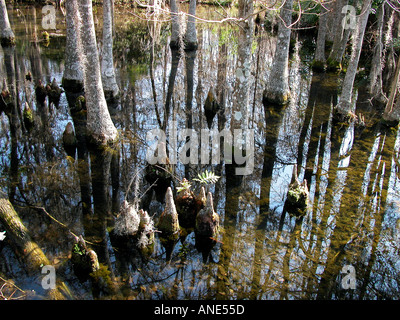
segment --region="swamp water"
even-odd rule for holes
[[[248,121],[255,134],[255,165],[252,174],[238,178],[231,174],[224,162],[218,165],[197,165],[190,168],[195,174],[209,170],[221,176],[217,183],[208,187],[213,194],[215,211],[220,215],[221,232],[207,262],[196,247],[194,232],[190,233],[175,245],[169,262],[156,232],[153,251],[144,257],[135,252],[121,252],[112,245],[107,232],[101,248],[92,246],[108,269],[116,292],[99,294],[103,298],[131,299],[399,299],[400,248],[399,138],[397,130],[387,128],[375,120],[377,114],[362,93],[362,88],[358,91],[357,110],[365,115],[365,128],[334,123],[331,109],[337,101],[340,77],[334,74],[313,74],[309,66],[312,36],[295,35],[290,64],[291,103],[281,110],[262,104],[262,94],[272,62],[276,38],[268,32],[258,32],[252,46],[252,72],[249,78],[249,98]],[[147,151],[146,132],[159,127],[156,108],[162,118],[165,101],[170,101],[172,121],[177,121],[178,128],[184,128],[188,114],[192,115],[194,130],[208,127],[203,108],[210,87],[218,93],[224,88],[226,127],[230,122],[236,77],[237,29],[229,24],[197,23],[198,51],[179,56],[169,48],[169,23],[155,23],[138,19],[139,11],[116,6],[115,14],[114,60],[121,94],[118,104],[109,109],[120,135],[117,151],[111,159],[111,172],[103,174],[104,160],[90,157],[91,173],[86,184],[93,192],[88,211],[96,210],[96,206],[105,212],[110,229],[119,204],[124,199],[132,201],[148,187],[143,182]],[[27,100],[34,113],[35,126],[29,134],[20,129],[11,137],[9,119],[2,113],[0,137],[0,190],[13,195],[15,207],[34,239],[42,249],[77,299],[95,298],[89,282],[80,283],[74,273],[69,259],[74,240],[70,231],[77,235],[83,234],[81,185],[78,173],[79,162],[67,157],[62,145],[62,134],[68,122],[72,121],[66,97],[63,93],[58,107],[46,104],[44,110],[37,107],[34,88],[40,79],[45,85],[54,79],[60,85],[64,69],[65,23],[61,12],[57,11],[56,30],[50,31],[50,43],[42,42],[41,8],[21,6],[8,12],[18,42],[15,48],[0,49],[0,78],[14,81],[20,107]],[[41,274],[28,277],[6,241],[0,251],[0,272],[5,278],[14,279],[24,297],[41,300],[46,293],[40,285]],[[310,196],[306,214],[298,220],[287,212],[285,202],[295,164],[300,168],[299,180],[307,179]],[[198,15],[211,20],[220,18],[215,7],[198,7]],[[157,220],[164,205],[154,200],[149,205],[149,214]],[[355,289],[346,287],[346,266],[354,269]],[[95,7],[96,29],[101,36],[101,7]],[[183,179],[186,167],[178,163],[174,176]],[[32,206],[42,207],[63,226]],[[216,129],[221,121],[217,114],[210,123]],[[135,177],[139,177],[139,190],[135,190]],[[25,79],[30,71],[32,80]]]

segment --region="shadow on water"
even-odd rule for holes
[[[125,23],[132,15],[121,7],[116,11],[115,62],[121,94],[109,109],[119,133],[117,144],[99,149],[86,143],[86,111],[83,88],[64,85],[58,108],[49,102],[48,95],[40,96],[41,90],[54,79],[61,85],[63,73],[63,29],[58,30],[47,45],[38,40],[41,29],[35,6],[11,11],[18,41],[14,48],[0,48],[0,81],[4,79],[10,93],[7,109],[2,106],[0,141],[1,156],[0,189],[6,192],[31,232],[78,299],[109,298],[146,299],[371,299],[399,297],[398,275],[399,203],[398,157],[399,141],[398,131],[376,120],[376,110],[367,103],[364,91],[357,92],[359,109],[365,117],[365,126],[335,121],[334,112],[340,86],[340,76],[328,73],[310,73],[300,48],[310,42],[297,39],[291,58],[292,103],[283,108],[261,103],[266,74],[271,65],[276,37],[259,31],[254,39],[251,59],[257,59],[258,70],[252,69],[241,88],[250,109],[247,116],[255,133],[255,163],[253,172],[246,176],[235,175],[236,167],[223,159],[218,163],[170,163],[158,171],[145,160],[149,145],[145,135],[152,129],[162,129],[167,133],[165,155],[172,159],[172,152],[189,157],[192,150],[183,148],[195,136],[178,136],[177,150],[171,150],[172,138],[168,131],[175,122],[178,130],[191,129],[200,134],[201,128],[221,131],[232,123],[232,108],[241,109],[236,88],[238,56],[237,30],[235,26],[203,24],[197,25],[198,47],[196,51],[170,50],[168,25],[161,23],[149,25],[140,21]],[[214,210],[218,214],[220,231],[217,237],[206,237],[202,246],[196,234],[194,221],[174,242],[168,253],[161,240],[162,236],[156,229],[152,246],[140,251],[134,241],[118,242],[113,236],[116,218],[125,200],[139,205],[156,225],[166,206],[165,193],[170,186],[176,199],[184,176],[190,183],[195,195],[203,185],[212,195]],[[74,239],[81,234],[98,256],[103,283],[112,284],[106,291],[88,282],[77,282],[70,259]],[[38,286],[37,279],[23,275],[23,267],[7,244],[1,243],[0,275],[20,280],[18,284],[23,291]],[[287,204],[289,184],[296,177],[308,186],[309,196],[304,216],[296,217],[289,213]],[[63,133],[68,123],[72,124],[76,141],[73,152],[63,150]],[[353,266],[356,271],[356,289],[343,288],[344,266]],[[193,179],[206,170],[214,173],[221,178],[214,184],[203,184]],[[30,106],[35,124],[29,131],[21,112],[26,101]],[[43,207],[54,219],[42,216],[33,207]],[[198,13],[206,17],[214,13],[199,5]],[[218,148],[200,144],[197,151],[214,149]]]

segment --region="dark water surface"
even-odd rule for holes
[[[255,132],[255,167],[253,173],[240,179],[228,173],[224,163],[217,165],[197,165],[192,168],[196,174],[207,169],[221,175],[221,179],[209,189],[214,194],[214,207],[220,218],[222,230],[206,264],[196,246],[193,232],[176,244],[169,264],[157,233],[153,252],[145,259],[136,252],[124,253],[114,250],[108,238],[104,263],[111,269],[111,276],[118,290],[111,297],[121,299],[399,299],[400,248],[399,137],[397,130],[384,127],[375,118],[377,114],[364,96],[362,85],[358,91],[357,112],[364,113],[366,126],[363,130],[353,125],[336,124],[332,120],[332,109],[338,98],[340,76],[333,74],[313,74],[307,63],[312,59],[313,35],[294,35],[290,64],[291,104],[281,110],[262,104],[262,92],[265,87],[275,48],[276,37],[268,32],[261,32],[255,37],[252,47],[252,72],[249,78],[249,125]],[[71,234],[41,212],[28,208],[33,205],[42,207],[75,234],[83,234],[81,193],[77,162],[67,157],[62,145],[62,134],[71,117],[66,97],[62,94],[59,106],[48,105],[40,111],[36,103],[34,88],[38,81],[48,83],[54,79],[61,85],[64,67],[65,26],[61,12],[57,11],[57,29],[52,31],[49,45],[41,41],[41,8],[19,7],[9,12],[18,43],[14,49],[0,49],[0,80],[14,78],[21,107],[27,100],[34,112],[35,126],[29,135],[20,129],[15,138],[11,138],[9,120],[5,114],[1,114],[0,147],[0,189],[7,193],[14,192],[16,208],[34,238],[70,288],[74,297],[80,299],[93,299],[90,283],[80,283],[74,274],[69,258],[73,242]],[[227,64],[225,104],[228,127],[230,121],[236,77],[237,41],[237,28],[228,24],[197,23],[199,46],[197,51],[180,58],[173,54],[169,46],[169,23],[153,23],[137,18],[134,10],[116,6],[115,14],[115,37],[114,52],[116,69],[121,95],[118,105],[110,109],[113,120],[120,133],[118,157],[113,158],[115,171],[119,179],[117,187],[107,180],[105,190],[108,197],[102,200],[112,208],[125,198],[133,202],[135,192],[132,182],[138,173],[142,183],[148,147],[145,136],[149,130],[158,128],[156,106],[162,116],[165,102],[171,92],[171,120],[177,121],[179,129],[185,127],[188,105],[193,117],[193,128],[197,130],[208,127],[202,108],[210,88],[220,91],[217,75],[220,65]],[[11,249],[6,244],[0,252],[0,273],[12,280],[33,299],[42,299],[45,292],[40,285],[40,277],[27,277]],[[305,216],[299,219],[292,217],[284,207],[295,163],[300,169],[299,180],[307,179],[311,198]],[[354,266],[356,289],[346,289],[343,266]],[[199,15],[208,19],[218,18],[215,7],[199,7]],[[150,205],[149,214],[157,220],[164,205],[154,201]],[[96,27],[101,40],[101,7],[96,7]],[[175,174],[181,180],[185,174],[185,167],[178,163]],[[169,86],[170,73],[176,67],[173,92]],[[218,115],[213,119],[212,126],[218,129]],[[140,183],[139,192],[143,193],[148,186]],[[24,78],[29,71],[32,75],[32,82]]]

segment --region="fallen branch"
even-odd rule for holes
[[[37,274],[41,274],[42,267],[51,264],[47,257],[37,244],[37,243],[33,241],[26,227],[22,222],[10,201],[2,194],[0,194],[0,221],[7,232],[7,237],[9,237],[15,253],[24,263],[25,268],[28,273],[33,275]],[[58,275],[56,283],[56,289],[48,289],[48,298],[54,300],[65,300],[69,294],[69,291],[65,284],[61,281]]]

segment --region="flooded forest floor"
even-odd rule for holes
[[[184,228],[172,246],[166,246],[157,229],[152,245],[141,251],[133,242],[120,243],[113,235],[117,217],[125,200],[146,210],[156,227],[167,205],[164,196],[148,194],[155,186],[146,179],[148,164],[146,155],[151,145],[147,137],[150,130],[158,129],[167,103],[171,108],[169,123],[176,123],[178,131],[186,128],[189,113],[194,131],[210,128],[220,131],[231,124],[236,94],[235,83],[238,76],[238,28],[233,24],[197,23],[198,47],[196,51],[180,54],[169,47],[170,27],[168,22],[150,22],[139,18],[141,10],[116,5],[115,10],[114,60],[120,94],[119,99],[109,104],[109,111],[119,134],[117,144],[108,150],[78,152],[65,149],[65,128],[77,130],[65,90],[61,86],[65,60],[65,24],[63,14],[57,10],[56,29],[50,32],[48,42],[43,36],[41,7],[17,4],[8,12],[16,37],[16,47],[0,48],[0,81],[6,83],[15,103],[15,112],[2,112],[0,119],[0,193],[10,200],[32,239],[43,252],[55,271],[58,288],[65,297],[79,299],[397,299],[400,295],[400,231],[399,130],[381,121],[382,109],[371,103],[365,88],[365,75],[360,71],[354,93],[357,115],[363,115],[363,125],[335,121],[334,113],[344,73],[313,72],[310,66],[315,48],[315,32],[293,32],[290,56],[290,103],[283,109],[262,102],[277,40],[272,26],[259,29],[251,46],[252,71],[246,80],[249,88],[248,123],[254,135],[254,169],[250,175],[236,176],[230,163],[176,164],[168,181],[176,200],[184,177],[191,181],[194,194],[200,194],[202,185],[212,196],[213,208],[218,215],[220,229],[210,248],[199,242],[192,227]],[[27,270],[23,254],[16,255],[11,238],[0,224],[0,272],[1,298],[20,299],[48,299],[50,291],[42,283],[48,273],[42,269]],[[309,197],[302,216],[295,216],[290,211],[288,197],[294,171],[301,182],[307,181]],[[100,264],[92,280],[82,279],[76,274],[70,258],[75,254],[82,255],[90,250],[96,251]],[[225,113],[206,114],[205,107],[211,92],[222,103]],[[220,19],[220,9],[210,6],[198,6],[198,15],[209,20]],[[208,185],[192,180],[208,170],[221,178]],[[101,40],[102,9],[95,6],[95,25]],[[52,100],[52,82],[63,90],[59,100]],[[39,101],[37,87],[41,84],[48,91],[44,101]],[[76,247],[77,238],[82,235],[88,248]],[[350,272],[356,285],[349,289],[345,282]],[[178,150],[182,151],[185,141],[178,138]]]

